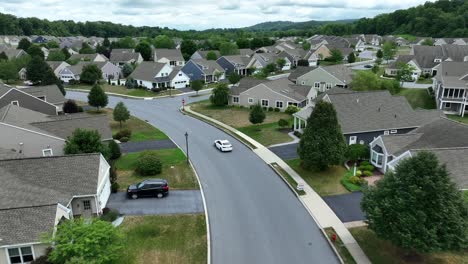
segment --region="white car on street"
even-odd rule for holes
[[[228,140],[215,140],[214,145],[217,149],[223,152],[228,152],[233,150],[233,148],[231,144]]]

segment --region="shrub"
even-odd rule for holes
[[[100,220],[107,221],[107,222],[111,222],[115,221],[118,217],[119,215],[119,211],[115,209],[104,208],[103,210],[103,214],[101,215]]]
[[[280,112],[280,108],[275,108],[274,111],[276,112]]]
[[[269,109],[266,107],[262,107],[264,111],[267,111]]]
[[[117,193],[120,187],[120,185],[116,182],[115,182],[111,184],[111,192],[113,193]]]
[[[366,160],[367,161],[364,161],[360,162],[360,166],[372,165],[371,164],[370,162]]]
[[[115,140],[116,139],[120,139],[124,137],[129,138],[130,138],[132,133],[130,129],[123,129],[121,130],[114,135]]]
[[[128,142],[129,140],[129,138],[127,137],[123,137],[118,140],[121,142]]]
[[[287,120],[283,119],[279,119],[278,121],[278,125],[283,128],[289,125],[289,122]]]
[[[291,115],[299,111],[299,108],[298,107],[293,105],[290,105],[286,108],[285,113],[286,113]]]
[[[79,112],[79,109],[75,101],[70,99],[63,104],[63,112],[66,113],[75,113]]]
[[[357,170],[356,172],[356,176],[361,176],[362,175],[362,171],[361,170]]]
[[[355,185],[359,185],[359,186],[364,184],[365,180],[364,180],[361,178],[357,176],[352,176],[349,178],[349,182]]]
[[[269,111],[273,111],[274,110],[273,107],[269,107],[268,110]]]
[[[366,185],[366,181],[359,178],[359,177],[357,176],[353,176],[353,169],[352,169],[349,171],[342,177],[340,181],[343,186],[349,191],[351,192],[362,191],[364,185],[365,186]],[[353,182],[357,182],[361,184],[356,184],[351,182],[351,177],[356,177],[360,179],[361,180],[358,180],[353,178]]]
[[[356,161],[361,159],[365,159],[369,157],[369,148],[366,146],[368,145],[356,144],[352,144],[347,147],[346,156],[346,158],[352,161]]]
[[[368,165],[363,165],[361,164],[358,169],[364,171],[374,171],[374,166],[370,164]]]
[[[373,172],[371,171],[365,170],[364,172],[363,170],[363,175],[366,176],[372,176],[373,174]]]
[[[148,151],[146,151],[141,154],[140,155],[136,163],[136,172],[143,176],[145,176],[159,174],[162,172],[162,164],[158,157],[156,153]]]
[[[78,112],[84,112],[84,110],[82,106],[78,106]]]
[[[109,145],[108,145],[110,153],[110,158],[113,160],[118,159],[121,155],[121,151],[119,146],[116,142],[112,140],[113,141],[109,142]]]

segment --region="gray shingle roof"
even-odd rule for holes
[[[55,105],[64,103],[66,100],[65,98],[59,89],[57,85],[49,85],[45,86],[31,86],[18,88],[16,88],[20,90],[36,97],[41,96],[46,96],[46,101],[50,103]]]
[[[239,83],[238,86],[233,86],[231,89],[231,95],[238,95],[243,92],[255,86],[264,82],[266,81],[264,80],[262,80],[251,77],[244,77],[246,78],[242,78]]]
[[[393,96],[387,91],[374,91],[372,92],[363,92],[341,93],[331,94],[327,95],[336,110],[341,127],[344,134],[394,129],[411,128],[415,128],[428,123],[438,118],[442,114],[438,111],[414,111],[409,104],[405,97],[401,96]]]
[[[71,55],[69,59],[72,60],[89,61],[94,61],[99,54],[97,53],[93,53],[95,54],[75,54]],[[101,56],[106,59],[108,59],[103,55]]]
[[[82,154],[78,155],[59,156],[6,160],[0,160],[0,179],[2,183],[0,186],[0,209],[5,209],[46,205],[60,203],[66,206],[74,195],[91,195],[96,194],[98,187],[98,183],[100,159],[100,154]]]
[[[317,68],[318,67],[310,67],[298,66],[288,77],[291,81],[296,82],[297,78]]]
[[[328,94],[343,93],[351,93],[352,91],[342,88],[336,87],[334,87],[329,90],[325,92],[320,94],[315,98],[313,102],[306,107],[302,108],[299,112],[294,113],[294,116],[296,116],[304,120],[307,120],[310,116],[314,108],[315,102],[322,100],[323,97]]]
[[[185,61],[181,52],[179,49],[154,49],[154,55],[157,61],[158,60],[162,58],[166,58],[171,61]]]
[[[434,62],[436,58],[444,61],[449,58],[453,61],[464,61],[465,56],[468,56],[468,45],[451,45],[429,46],[421,46],[417,45],[413,47],[414,55],[418,64],[423,68],[432,68],[440,63]]]
[[[323,69],[329,73],[334,76],[341,81],[345,83],[349,83],[352,81],[353,73],[351,69],[350,68],[343,65],[333,65],[329,66],[326,66],[322,67]]]
[[[244,81],[240,87],[232,88],[236,90],[231,90],[231,95],[237,95],[247,90],[260,84],[264,85],[270,89],[284,96],[288,97],[297,101],[301,102],[306,99],[306,96],[312,87],[296,85],[286,78],[282,78],[270,81],[260,80],[260,82],[255,81],[250,78],[248,80]]]
[[[239,55],[230,55],[226,56],[222,56],[231,63],[235,65],[246,67],[249,63],[250,61],[250,57]]]
[[[63,62],[64,63],[68,66],[70,66],[69,64],[63,61],[46,61],[47,63],[52,69],[53,70],[55,71],[59,65],[60,66]]]
[[[42,113],[18,106],[10,104],[0,109],[0,122],[11,124],[28,124],[33,122],[50,121],[51,119],[46,115]]]
[[[414,59],[416,57],[413,55],[399,55],[397,59],[389,64],[388,68],[391,69],[397,69],[401,63],[405,64]]]
[[[137,61],[141,53],[135,52],[131,49],[113,49],[110,55],[110,61],[115,63],[118,62],[127,62],[133,60]]]
[[[85,61],[81,61],[74,65],[68,66],[67,67],[72,73],[76,75],[80,75],[81,74],[84,67],[91,64],[98,65],[96,66],[100,69],[108,62],[101,62]]]
[[[132,75],[128,76],[134,79],[151,81],[151,82],[155,80],[155,76],[161,71],[166,64],[164,63],[152,62],[146,61],[142,61],[137,67],[131,74]]]
[[[205,75],[209,75],[213,74],[214,70],[216,70],[220,72],[225,72],[225,71],[217,62],[213,60],[199,59],[192,59],[191,61],[200,66]]]
[[[467,88],[468,79],[465,75],[468,75],[468,62],[455,62],[447,61],[441,63],[437,72],[436,79],[442,82],[443,86],[446,87],[457,88],[455,87],[463,88]]]
[[[112,139],[112,132],[109,126],[109,120],[107,115],[72,114],[56,117],[49,117],[53,120],[40,122],[36,122],[29,124],[42,130],[59,137],[65,139],[72,135],[74,131],[78,128],[92,130],[97,130],[101,136],[101,140],[108,140]]]
[[[14,151],[16,150],[12,150],[1,148],[0,149],[0,160],[11,159],[15,159],[24,158],[24,155],[21,153]],[[1,239],[1,235],[0,237]]]

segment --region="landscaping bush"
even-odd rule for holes
[[[370,165],[372,164],[368,161],[366,160],[361,162],[360,161],[360,166],[365,166]]]
[[[106,221],[108,222],[112,222],[116,220],[117,219],[119,215],[119,211],[115,209],[104,208],[103,210],[103,214],[100,216],[100,220]]]
[[[62,108],[64,113],[75,113],[79,112],[79,109],[75,101],[70,99],[64,103]]]
[[[116,182],[115,182],[111,184],[111,192],[113,193],[117,193],[120,187],[120,185]]]
[[[349,182],[355,185],[359,185],[360,186],[364,184],[365,180],[364,180],[361,178],[357,176],[352,176],[350,177],[349,178]]]
[[[269,109],[267,107],[263,107],[263,110],[266,111]]]
[[[290,105],[286,108],[285,113],[286,113],[291,115],[299,111],[299,108],[298,107],[293,105]]]
[[[274,111],[276,112],[280,112],[280,108],[275,108]]]
[[[289,125],[289,122],[287,120],[283,119],[279,119],[278,121],[278,125],[282,128],[283,128]]]
[[[357,181],[359,180],[353,178],[353,181],[358,183],[358,184],[351,182],[351,178],[354,177],[356,177],[362,180],[360,177],[354,176],[353,177],[353,172],[354,168],[351,168],[341,179],[340,181],[343,186],[349,191],[351,192],[362,191],[363,188],[366,184],[365,180],[361,181]]]
[[[128,142],[129,140],[129,138],[127,137],[123,137],[118,140],[121,142]]]
[[[369,157],[369,149],[366,145],[356,144],[352,144],[347,147],[346,156],[346,158],[350,160],[351,161],[356,161],[361,159],[365,159]]]
[[[78,106],[78,112],[84,112],[84,110],[82,106]]]
[[[356,176],[361,176],[362,175],[362,171],[361,170],[357,170],[356,172]]]
[[[121,141],[120,139],[124,137],[129,138],[131,137],[132,131],[129,129],[123,129],[121,130],[114,135],[114,136],[115,139],[119,139]]]
[[[274,110],[273,107],[269,107],[268,110],[269,111],[273,111]]]
[[[113,141],[109,142],[109,145],[108,145],[110,153],[110,158],[113,160],[118,159],[121,155],[121,151],[119,146],[116,142],[112,140]]]
[[[373,172],[371,171],[365,170],[364,172],[363,170],[363,175],[367,177],[370,176],[374,175],[373,174]]]
[[[139,155],[139,157],[136,163],[136,172],[143,176],[147,176],[151,175],[160,174],[162,171],[162,164],[158,157],[156,153],[148,151],[145,151]]]
[[[371,171],[371,172],[375,170],[373,169],[375,169],[373,165],[369,164],[370,165],[363,165],[361,164],[358,168],[359,170],[364,171]]]

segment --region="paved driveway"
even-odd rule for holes
[[[120,145],[121,151],[125,153],[138,152],[145,150],[169,149],[173,148],[177,148],[173,141],[169,139],[164,139],[166,140],[156,140],[137,142],[129,142],[121,143]]]
[[[294,159],[299,158],[299,156],[297,152],[298,144],[299,143],[293,143],[295,144],[291,144],[274,147],[270,147],[269,149],[279,157],[284,160]]]
[[[293,263],[297,264],[308,263],[334,264],[339,262],[316,223],[301,203],[269,166],[246,146],[224,132],[195,118],[181,114],[179,108],[183,97],[187,103],[207,99],[209,96],[190,97],[186,95],[172,98],[162,98],[154,100],[142,100],[126,99],[109,96],[109,106],[113,107],[118,101],[123,101],[132,114],[159,128],[180,146],[185,146],[185,132],[188,132],[189,148],[190,157],[199,176],[204,190],[210,224],[212,263],[217,264],[245,263],[272,264]],[[233,145],[234,151],[230,153],[221,153],[211,146],[216,138],[227,138]],[[67,97],[79,100],[86,101],[87,93],[67,92]]]
[[[354,192],[349,194],[329,196],[323,197],[324,200],[340,219],[343,223],[349,222],[366,220],[365,216],[361,209],[360,204],[363,196],[362,192]]]
[[[125,192],[119,192],[111,195],[107,207],[119,210],[120,214],[131,215],[152,215],[171,214],[194,213],[203,213],[204,211],[200,190],[172,190],[169,195],[161,199],[155,198],[140,198],[135,200],[126,198]]]

